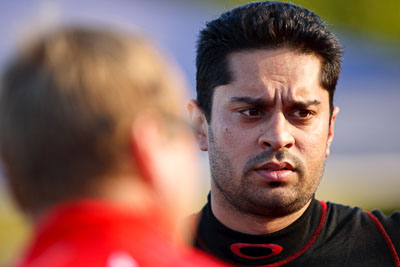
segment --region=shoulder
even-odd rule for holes
[[[383,214],[380,210],[375,210],[371,212],[372,215],[377,218],[382,225],[389,230],[391,229],[396,230],[400,233],[400,211],[398,211],[394,212],[391,216],[387,216]]]
[[[374,218],[376,218],[375,220],[379,222],[380,223],[376,223],[378,228],[382,227],[399,253],[400,253],[400,211],[398,211],[394,212],[391,216],[385,216],[382,212],[378,210],[375,210],[371,212],[372,218],[370,219],[374,220]]]
[[[400,211],[394,212],[391,216],[387,216],[379,210],[375,210],[371,212],[365,211],[358,207],[352,207],[335,203],[327,202],[328,211],[327,215],[332,222],[337,223],[350,223],[356,226],[361,226],[366,224],[366,222],[370,222],[367,224],[376,225],[373,218],[376,218],[378,222],[384,226],[385,230],[395,232],[395,231],[400,232]]]
[[[326,217],[323,230],[321,235],[323,235],[325,240],[327,239],[332,240],[343,240],[347,238],[356,236],[365,237],[370,231],[375,231],[375,227],[373,223],[366,213],[362,209],[358,207],[352,207],[335,203],[327,202],[327,208]]]
[[[358,207],[353,207],[327,202],[328,207],[326,225],[326,231],[331,235],[337,235],[356,236],[361,240],[369,241],[374,240],[385,240],[386,244],[392,244],[397,251],[400,252],[400,211],[396,212],[389,216],[384,215],[381,211],[375,210],[371,212],[365,211]]]
[[[373,225],[368,215],[361,208],[357,207],[352,207],[345,205],[335,203],[327,202],[327,216],[326,223],[328,228],[331,227],[336,228],[340,227],[353,229],[358,229],[363,228],[363,226]]]
[[[369,216],[365,211],[358,207],[352,207],[335,203],[327,202],[327,213],[325,222],[324,233],[327,237],[334,238],[340,238],[353,237],[358,236],[361,241],[362,238],[365,242],[369,238],[379,238],[380,235],[374,223]]]

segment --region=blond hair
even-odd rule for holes
[[[174,87],[182,85],[175,80],[176,74],[171,72],[171,67],[155,48],[143,39],[109,31],[78,28],[68,28],[45,35],[28,45],[10,62],[3,75],[0,103],[0,150],[14,195],[25,210],[34,211],[66,198],[80,195],[89,185],[108,173],[116,170],[130,149],[129,129],[136,115],[145,110],[150,109],[163,114],[177,113],[181,102]]]

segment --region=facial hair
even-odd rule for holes
[[[307,172],[306,166],[302,160],[285,149],[279,151],[265,150],[259,154],[251,157],[245,163],[242,171],[235,171],[232,161],[228,156],[221,148],[215,138],[211,129],[209,129],[209,154],[211,175],[217,190],[221,193],[231,207],[243,214],[262,216],[283,216],[294,213],[302,208],[312,199],[320,181],[324,170],[325,157],[321,157],[313,171]],[[270,183],[263,188],[258,186],[254,181],[255,167],[274,159],[281,161],[287,161],[294,165],[294,171],[298,178],[296,183],[292,186],[293,193],[290,194],[283,191],[278,195],[272,195],[267,191],[284,186],[280,183]]]

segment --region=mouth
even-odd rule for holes
[[[295,171],[296,171],[294,167],[291,163],[287,162],[272,162],[272,161],[264,164],[255,168],[256,173],[260,175],[266,180],[270,182],[283,182],[290,178]]]

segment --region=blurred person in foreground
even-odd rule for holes
[[[316,200],[314,194],[322,177],[326,157],[330,155],[330,146],[334,136],[334,126],[339,109],[333,105],[334,92],[340,74],[342,49],[338,39],[326,29],[325,24],[315,13],[290,3],[276,2],[257,2],[241,6],[225,13],[205,26],[199,36],[197,51],[197,100],[192,100],[189,105],[192,119],[198,130],[196,136],[201,150],[208,151],[211,171],[211,192],[207,203],[199,215],[200,221],[197,233],[196,246],[230,263],[247,266],[400,266],[400,211],[389,217],[384,216],[380,211],[366,212],[360,209]]]
[[[8,65],[2,77],[0,105],[0,150],[13,195],[24,212],[34,218],[35,230],[33,241],[19,266],[115,266],[219,266],[211,257],[184,246],[180,234],[183,226],[177,222],[189,212],[194,200],[196,160],[191,139],[191,131],[185,126],[182,107],[184,85],[176,69],[150,44],[141,38],[103,30],[79,28],[66,28],[46,34],[24,46]]]

